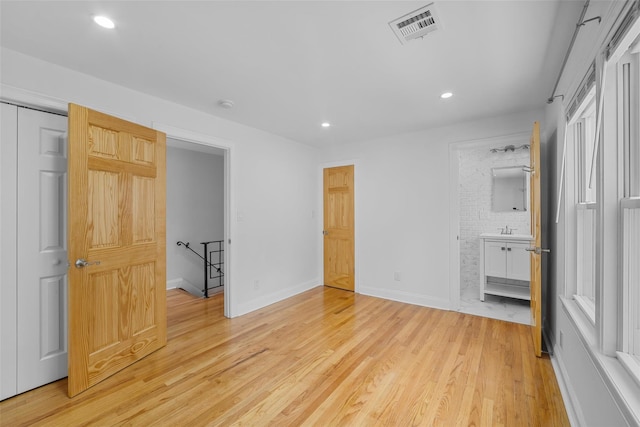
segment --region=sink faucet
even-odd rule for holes
[[[511,235],[515,229],[513,228],[509,228],[508,224],[507,226],[506,224],[505,228],[499,229],[501,230],[501,234],[506,235]]]

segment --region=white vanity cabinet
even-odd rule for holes
[[[531,235],[524,235],[481,234],[480,239],[480,300],[484,301],[486,294],[530,300],[530,290],[529,286],[530,276],[530,254],[526,249],[530,247]]]

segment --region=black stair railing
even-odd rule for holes
[[[224,285],[224,274],[222,268],[224,264],[224,253],[223,240],[214,240],[216,241],[201,242],[204,247],[204,256],[200,255],[198,252],[191,248],[189,242],[178,241],[177,246],[183,246],[195,254],[201,259],[203,260],[204,268],[204,277],[203,294],[206,299],[210,295],[208,294],[209,290],[225,286]],[[217,280],[217,285],[209,286],[210,280]]]

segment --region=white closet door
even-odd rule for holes
[[[67,117],[20,108],[18,112],[18,143],[17,250],[17,392],[20,393],[67,376],[67,251],[66,234],[67,150],[66,141]]]
[[[0,198],[1,202],[0,223],[0,368],[0,401],[16,394],[17,387],[16,364],[17,355],[16,350],[17,343],[16,328],[16,241],[16,200],[17,116],[17,107],[6,104],[0,104],[1,108],[0,115]]]

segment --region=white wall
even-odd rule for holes
[[[189,242],[192,249],[204,257],[203,241],[224,240],[224,156],[184,149],[167,147],[167,200],[166,213],[167,223],[166,227],[167,243],[167,275],[168,287],[174,287],[181,278],[202,291],[204,284],[204,262],[194,254],[183,246],[177,246],[177,241]],[[217,284],[217,279],[209,284],[210,287]]]
[[[357,292],[433,307],[450,308],[449,246],[454,243],[449,233],[450,215],[449,204],[452,191],[449,186],[449,144],[483,139],[530,132],[534,121],[541,119],[542,111],[533,111],[417,132],[337,147],[329,147],[322,153],[321,162],[356,161],[355,194],[356,238],[356,288]],[[401,281],[394,281],[394,272],[400,272]]]
[[[299,143],[120,86],[6,49],[2,47],[0,76],[3,87],[2,96],[27,91],[50,98],[52,103],[73,102],[149,126],[159,123],[203,135],[231,141],[230,164],[231,173],[230,192],[230,247],[231,313],[234,317],[318,285],[318,240],[320,225],[317,218],[312,218],[312,212],[317,211],[316,184],[317,150]],[[257,290],[254,285],[255,279],[259,281]]]
[[[495,233],[506,226],[513,229],[515,234],[530,234],[530,211],[519,211],[497,212],[492,209],[492,168],[526,165],[530,165],[529,150],[520,149],[513,152],[502,152],[492,153],[487,145],[480,148],[459,149],[458,153],[459,167],[459,202],[460,224],[460,288],[479,287],[479,236],[483,233]],[[517,147],[529,143],[528,138],[524,137],[511,143]],[[505,144],[494,144],[490,147],[500,148]]]

